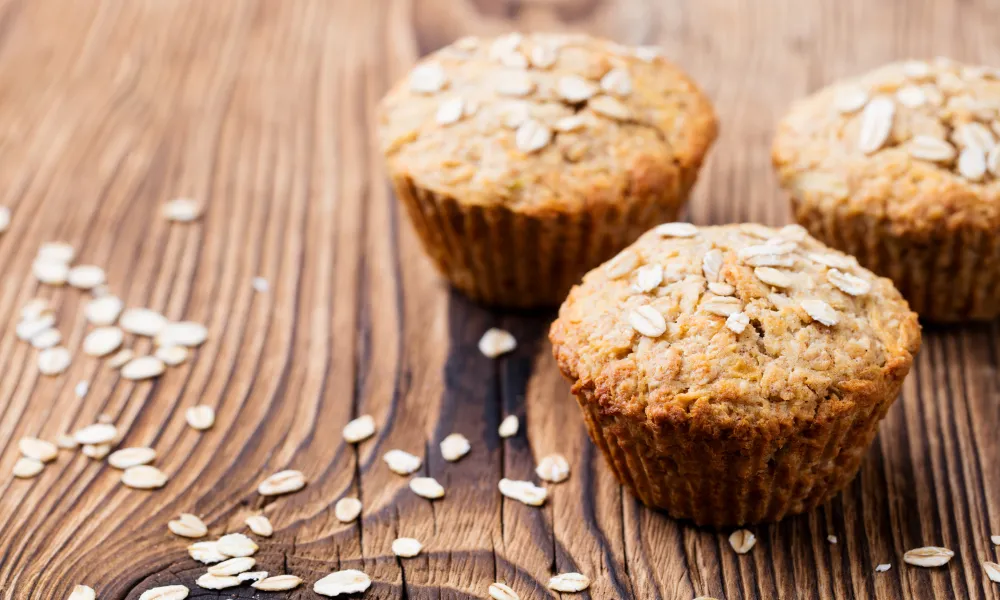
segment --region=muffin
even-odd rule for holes
[[[857,78],[835,84],[796,104],[780,124],[773,148],[773,161],[782,186],[790,192],[795,218],[820,240],[856,256],[862,265],[892,279],[920,317],[936,321],[986,320],[1000,316],[1000,148],[996,145],[1000,130],[1000,70],[963,65],[942,58],[929,62],[914,61],[891,64]]]
[[[514,34],[492,39],[464,38],[424,59],[384,97],[380,105],[379,136],[391,182],[429,256],[453,286],[479,302],[513,307],[556,306],[584,273],[626,246],[652,225],[677,218],[717,129],[711,103],[688,77],[651,47],[631,48],[581,35]]]
[[[645,504],[703,525],[727,526],[775,520],[811,509],[829,499],[853,478],[880,422],[896,397],[920,344],[919,321],[890,281],[861,268],[853,258],[822,245],[797,224],[777,230],[753,224],[698,228],[682,222],[656,227],[610,261],[591,272],[570,293],[550,331],[555,357],[581,408],[591,437],[606,457],[617,478]]]

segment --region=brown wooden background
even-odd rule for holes
[[[182,509],[204,516],[214,535],[240,528],[248,511],[263,507],[279,530],[257,555],[263,569],[299,574],[310,584],[289,596],[312,599],[311,582],[337,568],[362,568],[376,580],[367,598],[479,598],[496,578],[510,583],[525,599],[546,597],[543,583],[554,571],[581,570],[595,581],[586,599],[688,599],[702,594],[723,598],[1000,598],[1000,586],[986,581],[979,561],[997,558],[988,535],[1000,532],[1000,403],[996,325],[927,329],[925,348],[854,484],[825,508],[774,526],[755,527],[759,545],[743,558],[732,553],[723,534],[693,528],[644,509],[618,487],[586,438],[578,412],[555,368],[544,333],[551,314],[515,315],[481,309],[454,295],[437,281],[385,184],[369,130],[376,100],[418,55],[467,33],[496,33],[516,28],[590,30],[628,43],[657,43],[702,83],[717,105],[723,130],[690,206],[694,223],[752,220],[782,224],[789,214],[768,167],[772,126],[791,100],[830,80],[898,57],[943,55],[1000,66],[1000,5],[994,0],[508,0],[0,0],[0,202],[13,208],[15,220],[0,245],[0,598],[62,600],[76,582],[95,586],[101,600],[134,599],[149,586],[192,581],[201,571],[164,525]],[[40,378],[34,366],[35,351],[12,335],[20,306],[37,294],[55,299],[62,334],[76,347],[85,332],[78,291],[36,287],[28,267],[40,243],[60,239],[76,245],[83,260],[107,267],[111,288],[133,306],[147,306],[208,324],[213,334],[193,361],[152,383],[128,384],[96,361],[80,356],[64,377]],[[48,437],[92,422],[103,412],[128,431],[125,445],[153,445],[172,481],[158,493],[127,490],[112,468],[65,451],[36,480],[14,481],[9,476],[21,435]],[[574,472],[541,510],[502,500],[495,487],[499,477],[530,478],[534,460],[554,450],[568,455]],[[391,447],[427,454],[426,471],[447,485],[447,497],[433,504],[416,497],[380,461]],[[312,482],[297,495],[264,501],[253,491],[259,479],[283,467],[301,468]],[[158,204],[180,194],[205,200],[209,210],[198,225],[170,225],[157,216]],[[493,325],[507,327],[521,340],[517,353],[494,363],[474,351],[481,332]],[[946,568],[922,570],[902,565],[902,551],[925,544],[948,545],[957,555]],[[350,417],[370,412],[381,425],[377,437],[355,449],[341,443],[340,428]],[[183,409],[201,401],[219,408],[216,428],[202,435],[184,426]],[[458,464],[444,464],[435,444],[453,430],[470,437],[474,451]],[[362,527],[335,522],[331,505],[344,494],[359,494],[365,503]],[[427,553],[401,563],[388,550],[397,534],[423,539]],[[523,435],[501,442],[495,428],[505,413],[521,415]],[[212,593],[194,588],[193,598],[258,598],[248,587]],[[270,280],[272,291],[258,295],[249,284],[257,274]],[[79,401],[71,390],[82,378],[92,381],[89,396]],[[872,573],[880,561],[894,564],[887,574]]]

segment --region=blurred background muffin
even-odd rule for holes
[[[556,305],[587,270],[607,259],[655,224],[677,218],[716,133],[716,118],[708,99],[686,75],[650,47],[633,48],[582,35],[512,34],[492,39],[464,38],[424,59],[382,99],[378,132],[392,183],[430,257],[442,273],[460,291],[482,303],[515,307]]]
[[[854,79],[838,82],[797,103],[781,123],[773,147],[773,161],[783,187],[790,192],[795,218],[820,240],[856,256],[862,265],[891,278],[921,317],[938,321],[992,319],[1000,315],[1000,159],[998,109],[1000,105],[1000,73],[995,69],[960,64],[946,59],[894,63]]]

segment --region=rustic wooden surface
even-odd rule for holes
[[[263,508],[279,530],[257,555],[263,569],[299,574],[310,584],[287,596],[312,599],[311,582],[336,568],[362,568],[376,581],[366,598],[481,598],[492,580],[505,580],[526,599],[548,597],[543,584],[554,571],[580,570],[595,581],[586,599],[688,599],[703,594],[720,598],[1000,598],[1000,587],[986,580],[979,562],[997,559],[988,535],[1000,532],[1000,405],[996,325],[926,329],[925,348],[855,482],[826,507],[774,526],[757,526],[758,547],[742,558],[730,551],[725,535],[679,523],[643,508],[617,485],[586,436],[575,404],[556,372],[545,335],[551,314],[519,315],[483,310],[452,294],[437,280],[385,183],[369,131],[375,101],[417,56],[466,33],[495,33],[517,28],[588,30],[630,43],[656,43],[700,81],[717,104],[723,130],[691,203],[690,218],[697,224],[749,220],[782,224],[789,214],[770,172],[768,150],[774,123],[790,101],[827,81],[898,57],[943,55],[1000,65],[1000,7],[989,0],[920,0],[813,2],[798,0],[363,0],[1,0],[0,5],[0,201],[14,211],[14,222],[0,243],[0,563],[0,598],[62,600],[77,582],[95,586],[101,600],[135,599],[149,586],[192,582],[201,571],[164,525],[181,510],[201,514],[215,535],[239,529],[248,512]],[[19,307],[37,294],[55,299],[61,332],[75,348],[85,332],[79,291],[37,287],[28,266],[40,242],[60,239],[76,245],[83,260],[107,267],[111,289],[135,305],[207,323],[213,333],[193,361],[152,383],[129,384],[95,360],[78,357],[67,375],[49,379],[37,375],[34,351],[12,335]],[[171,482],[156,493],[128,490],[106,465],[66,451],[35,480],[9,477],[21,435],[54,436],[94,421],[104,413],[126,431],[125,445],[154,445]],[[530,478],[534,460],[556,450],[571,458],[573,472],[541,510],[502,500],[495,487],[499,477]],[[387,472],[380,455],[393,447],[427,455],[424,471],[446,484],[447,498],[431,504],[406,490],[406,479]],[[265,501],[253,491],[260,478],[287,466],[305,471],[311,484],[299,494]],[[158,204],[181,194],[204,200],[209,209],[200,223],[174,226],[157,217]],[[481,332],[494,324],[513,331],[521,343],[514,355],[493,362],[474,351]],[[929,543],[957,551],[948,567],[925,571],[902,564],[903,550]],[[380,425],[377,437],[355,448],[343,445],[339,431],[349,417],[371,412]],[[436,442],[455,430],[472,439],[473,453],[455,465],[442,462]],[[344,494],[359,494],[365,504],[362,526],[338,524],[331,505]],[[184,425],[183,410],[198,402],[218,407],[218,424],[202,434]],[[423,539],[427,553],[400,563],[388,548],[398,534]],[[509,412],[522,417],[522,435],[501,442],[496,425]],[[257,598],[248,587],[212,593],[194,588],[196,598]],[[258,274],[270,280],[271,291],[256,294],[249,283]],[[81,401],[71,391],[78,380],[91,380],[91,392]],[[893,563],[888,573],[872,573],[880,562]]]

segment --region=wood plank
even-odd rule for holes
[[[581,570],[595,581],[580,598],[664,599],[717,598],[1000,598],[1000,588],[984,578],[980,563],[998,557],[988,535],[1000,532],[998,332],[997,326],[927,327],[925,347],[856,479],[842,495],[812,513],[754,529],[760,540],[751,554],[735,556],[723,533],[694,527],[646,509],[618,485],[591,442],[551,356],[546,334],[553,312],[517,313],[480,308],[442,286],[386,184],[371,131],[378,97],[420,56],[462,35],[545,29],[590,31],[630,43],[658,43],[702,84],[717,106],[723,131],[690,203],[693,222],[787,222],[786,202],[770,173],[769,144],[775,123],[791,101],[831,80],[901,57],[941,55],[1000,65],[996,7],[986,0],[895,0],[884,2],[576,0],[373,0],[359,2],[240,0],[0,1],[0,203],[14,209],[14,221],[0,245],[0,474],[10,472],[23,434],[51,438],[107,415],[126,432],[123,445],[153,445],[171,482],[156,493],[123,489],[117,471],[75,453],[64,453],[36,479],[23,481],[0,475],[0,599],[65,598],[77,582],[95,586],[101,600],[133,600],[152,585],[192,582],[203,570],[164,525],[182,510],[202,515],[215,535],[242,529],[245,516],[263,510],[277,527],[257,556],[262,569],[300,574],[310,585],[282,597],[315,598],[310,583],[336,568],[361,568],[376,581],[365,598],[482,598],[492,580],[507,581],[525,598],[551,597],[544,584],[557,571]],[[67,345],[76,348],[87,331],[80,314],[84,294],[35,284],[29,266],[40,243],[60,239],[73,243],[83,260],[106,267],[111,288],[128,302],[207,323],[212,335],[193,360],[152,383],[127,383],[97,361],[78,356],[68,374],[53,379],[37,375],[35,352],[12,335],[20,307],[33,296],[52,298]],[[500,497],[498,478],[533,479],[534,463],[553,451],[568,457],[572,474],[539,510]],[[415,496],[381,459],[393,447],[424,456],[422,470],[447,486],[446,498],[432,502]],[[301,468],[311,482],[298,494],[266,500],[255,493],[257,481],[282,468]],[[157,217],[160,203],[181,194],[206,201],[207,212],[199,223],[176,226]],[[902,564],[905,549],[939,543],[957,551],[949,567],[925,571]],[[507,328],[520,340],[517,351],[494,362],[477,353],[476,342],[491,325]],[[341,442],[342,425],[359,414],[374,415],[377,436],[354,447]],[[184,424],[183,410],[199,402],[218,409],[215,429],[198,434]],[[437,443],[456,430],[472,440],[473,451],[457,464],[443,461]],[[360,522],[341,525],[331,513],[335,501],[356,494],[366,505]],[[400,535],[419,537],[427,549],[418,559],[397,560],[389,546]],[[521,434],[502,441],[496,427],[508,413],[521,417]],[[250,589],[197,592],[199,598],[253,598]],[[82,379],[91,383],[85,399],[72,389]],[[253,291],[255,276],[267,278],[269,291]],[[893,564],[887,573],[872,572],[880,561]]]

